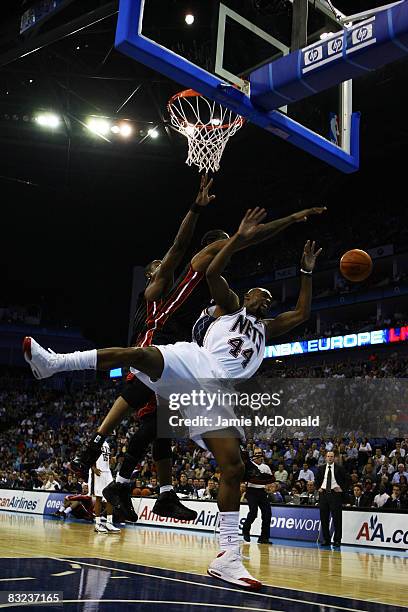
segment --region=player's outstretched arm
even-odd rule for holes
[[[226,241],[223,247],[213,259],[206,271],[206,277],[209,287],[211,295],[217,306],[215,315],[218,316],[236,311],[239,307],[239,299],[236,293],[231,290],[227,281],[222,275],[230,260],[232,255],[239,250],[255,235],[260,223],[266,214],[266,210],[257,208],[253,210],[248,210],[236,234],[230,240]]]
[[[276,336],[283,335],[309,319],[311,310],[312,292],[312,274],[318,257],[323,249],[316,250],[315,243],[308,240],[305,246],[301,262],[301,288],[296,308],[292,311],[281,314],[274,319],[265,320],[268,339]]]
[[[313,207],[292,214],[283,218],[274,220],[264,224],[259,227],[255,235],[245,245],[245,247],[256,244],[258,244],[268,239],[272,238],[292,225],[296,223],[305,222],[312,216],[320,215],[326,211],[327,211],[327,207]]]
[[[174,273],[177,267],[181,262],[191,242],[199,215],[206,206],[215,199],[215,195],[209,194],[214,179],[209,180],[207,173],[201,177],[200,190],[194,203],[183,220],[178,232],[172,245],[164,257],[160,266],[157,272],[145,291],[145,296],[146,300],[151,301],[156,300],[163,296],[172,286]]]

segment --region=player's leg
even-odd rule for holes
[[[101,453],[102,446],[108,435],[118,426],[125,416],[130,410],[137,411],[149,402],[154,397],[154,393],[143,383],[133,375],[128,377],[121,390],[121,394],[116,400],[108,414],[97,430],[92,436],[86,447],[74,458],[70,465],[71,469],[79,476],[86,478],[92,465],[95,464]]]
[[[156,347],[149,347],[111,348],[96,350],[82,351],[60,354],[52,352],[46,350],[30,337],[25,337],[23,344],[24,359],[29,363],[35,377],[39,379],[46,378],[63,371],[94,370],[108,370],[120,367],[132,367],[142,372],[154,380],[159,379],[163,371],[164,363],[162,354]]]
[[[95,499],[94,509],[95,517],[95,525],[94,529],[96,533],[99,533],[106,534],[109,532],[101,522],[102,500],[102,496],[97,495]],[[97,478],[96,475],[95,478]]]
[[[119,534],[121,530],[114,525],[113,522],[113,507],[111,503],[107,502],[106,505],[106,522],[105,527],[109,534]]]
[[[267,495],[264,489],[258,489],[259,505],[261,512],[262,521],[261,534],[258,540],[258,543],[265,544],[270,544],[270,530],[272,513],[271,512],[271,506],[268,499]]]
[[[192,521],[197,518],[197,513],[183,505],[174,490],[172,483],[172,462],[171,438],[160,438],[153,441],[153,458],[156,464],[160,486],[160,494],[152,510],[156,514],[160,516],[167,517],[176,518],[180,520]]]
[[[220,552],[217,557],[209,566],[208,573],[213,576],[234,584],[240,585],[247,588],[256,589],[260,588],[261,583],[253,578],[243,565],[239,547],[240,546],[239,529],[240,485],[244,472],[244,466],[241,456],[239,440],[233,437],[222,438],[205,436],[205,443],[214,456],[220,469],[221,475],[217,501],[219,510],[220,522]]]
[[[131,476],[136,466],[145,456],[150,445],[156,437],[156,421],[154,413],[141,419],[139,428],[130,440],[121,468],[116,478],[116,482],[111,482],[103,491],[104,496],[117,510],[125,519],[131,522],[137,522],[138,518],[133,506],[131,494]]]
[[[243,536],[245,541],[250,542],[250,533],[251,527],[253,523],[257,517],[258,511],[258,507],[257,490],[253,488],[247,487],[246,497],[248,502],[249,510],[248,514],[242,528]]]
[[[157,432],[157,414],[154,397],[154,404],[153,411],[140,418],[140,427],[131,439],[116,481],[104,489],[104,497],[111,501],[115,508],[129,521],[136,522],[138,518],[134,510],[130,490],[131,477],[137,465],[145,456],[150,444],[153,444],[153,458],[157,465],[159,481],[161,485],[160,489],[161,493],[152,511],[161,516],[176,518],[180,520],[194,520],[198,514],[184,506],[174,492],[172,484],[172,464],[171,439],[156,440]]]

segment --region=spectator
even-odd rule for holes
[[[213,478],[208,481],[208,484],[202,497],[203,500],[215,500],[217,499],[218,491],[218,480],[215,478]]]
[[[288,473],[286,469],[285,468],[283,463],[279,463],[278,468],[274,473],[275,480],[278,482],[282,483],[286,483],[288,479]]]
[[[240,485],[240,502],[243,503],[247,503],[246,492],[246,483],[242,482]]]
[[[314,473],[309,467],[307,462],[303,463],[303,468],[304,469],[300,470],[298,479],[301,480],[310,481],[314,481],[315,477]]]
[[[385,485],[381,484],[379,488],[379,492],[374,498],[373,506],[377,508],[379,508],[383,507],[390,497],[386,491]]]
[[[280,504],[284,503],[284,500],[281,492],[280,491],[280,486],[279,482],[275,482],[268,485],[266,485],[265,490],[267,494],[268,500],[271,504]]]
[[[392,490],[392,494],[390,498],[384,503],[384,508],[389,508],[396,509],[400,510],[408,508],[408,504],[407,499],[402,497],[401,492],[401,488],[399,484],[394,484]]]
[[[49,472],[48,476],[46,481],[42,487],[43,490],[48,490],[59,491],[61,488],[59,482],[56,480],[55,475],[53,472]]]
[[[394,475],[392,479],[392,484],[401,484],[401,477],[405,477],[405,483],[408,478],[408,473],[405,469],[405,467],[403,463],[399,463],[397,467],[397,471]]]
[[[194,491],[192,486],[188,484],[188,480],[186,475],[185,473],[181,473],[180,477],[180,481],[176,489],[175,488],[176,493],[185,496],[193,495]]]
[[[310,505],[314,506],[318,504],[319,498],[319,494],[316,490],[314,481],[309,480],[306,484],[306,491],[303,492],[301,496],[301,504]]]

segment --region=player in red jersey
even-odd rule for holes
[[[94,505],[92,497],[88,495],[88,485],[84,484],[82,494],[72,495],[68,495],[64,500],[64,510],[60,510],[54,513],[54,516],[65,520],[70,514],[77,519],[81,519],[94,522]]]
[[[167,344],[190,339],[192,325],[200,313],[203,306],[209,302],[207,283],[203,281],[208,266],[223,247],[229,236],[221,230],[215,230],[206,234],[202,242],[203,248],[192,260],[185,273],[174,284],[174,273],[190,243],[199,212],[215,198],[208,193],[213,182],[203,176],[199,193],[195,203],[185,218],[173,244],[162,261],[156,259],[146,269],[148,284],[144,293],[145,300],[138,311],[135,339],[135,346],[145,347],[153,344]],[[130,501],[130,477],[139,460],[143,457],[148,446],[153,441],[153,455],[157,462],[161,489],[161,494],[153,510],[158,514],[192,521],[197,514],[183,506],[174,492],[171,483],[171,452],[169,439],[156,440],[155,400],[151,390],[136,378],[131,378],[122,390],[121,394],[87,447],[71,464],[78,474],[86,473],[99,456],[101,447],[107,435],[112,432],[129,410],[140,410],[139,415],[146,419],[130,443],[116,483],[112,484],[107,494],[111,503],[122,512],[128,520],[136,521],[137,517]],[[305,221],[309,216],[322,213],[325,208],[311,208],[265,224],[258,233],[254,244],[272,237],[296,222]]]

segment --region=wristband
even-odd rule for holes
[[[300,272],[306,275],[310,275],[308,276],[312,275],[313,271],[307,271],[302,268],[301,267]]]
[[[204,207],[197,204],[198,203],[193,203],[191,207],[190,206],[190,211],[194,213],[200,214],[202,211]]]

